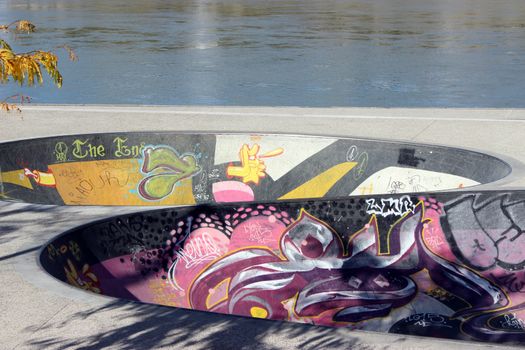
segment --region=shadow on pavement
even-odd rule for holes
[[[298,324],[221,315],[217,314],[120,301],[114,301],[103,307],[75,313],[68,320],[61,323],[49,322],[38,330],[40,334],[27,345],[38,347],[89,349],[113,348],[126,349],[169,347],[191,349],[344,349],[379,349],[364,343],[356,337],[343,336],[342,329],[320,327]],[[60,333],[62,329],[68,329],[71,322],[82,321],[84,328],[95,322],[97,315],[118,310],[119,323],[125,322],[128,317],[131,324],[123,326],[118,325],[86,337],[70,335],[66,338],[45,335],[50,330]]]

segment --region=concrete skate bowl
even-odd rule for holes
[[[352,195],[422,192],[455,189],[490,183],[502,179],[511,173],[511,167],[505,162],[493,156],[460,149],[398,142],[345,138],[286,135],[217,134],[191,134],[151,132],[64,136],[20,141],[0,144],[0,195],[4,199],[44,204],[73,205],[184,205],[246,201],[286,200],[302,198],[329,198]]]
[[[183,207],[138,212],[107,219],[68,231],[47,243],[39,254],[40,265],[52,276],[82,290],[130,300],[212,312],[319,325],[470,340],[515,342],[523,340],[522,294],[525,263],[523,254],[525,193],[518,191],[502,192],[466,191],[473,186],[499,183],[513,172],[509,163],[482,153],[445,147],[373,140],[289,135],[214,134],[182,134],[153,132],[66,136],[13,142],[2,145],[0,162],[2,194],[5,199],[48,204],[77,205],[187,205]]]
[[[479,341],[512,343],[525,341],[525,273],[525,191],[499,192],[457,192],[348,197],[337,199],[319,199],[250,203],[207,204],[142,212],[110,218],[66,232],[44,246],[40,254],[40,265],[55,278],[85,291],[147,303],[251,317],[375,331]]]

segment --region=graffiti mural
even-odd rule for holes
[[[525,342],[525,255],[520,243],[525,214],[525,191],[501,192],[461,192],[350,197],[331,200],[314,199],[276,202],[193,206],[138,213],[117,217],[71,231],[59,237],[42,251],[40,259],[43,267],[55,277],[86,291],[151,303],[227,314],[328,326],[469,340],[500,342]]]
[[[174,187],[182,180],[193,176],[199,172],[200,168],[194,155],[186,154],[180,157],[175,150],[169,147],[162,146],[148,147],[143,151],[143,164],[141,170],[147,177],[141,180],[138,186],[138,190],[142,198],[149,200],[159,200],[169,195],[174,191]]]
[[[266,175],[265,171],[266,167],[263,159],[277,156],[285,152],[281,147],[261,155],[259,155],[260,146],[258,144],[254,144],[251,148],[245,143],[240,149],[239,156],[242,165],[238,166],[230,165],[227,169],[227,175],[231,177],[240,177],[244,183],[252,183],[258,186],[259,182],[259,179],[265,177]]]
[[[252,201],[286,200],[312,198],[329,198],[353,195],[423,192],[463,188],[500,179],[510,174],[510,166],[497,158],[470,151],[433,146],[358,139],[289,135],[213,134],[197,134],[146,132],[66,136],[13,142],[0,145],[0,186],[2,198],[43,204],[76,205],[184,205]]]

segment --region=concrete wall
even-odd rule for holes
[[[26,140],[0,144],[0,189],[2,198],[44,204],[89,205],[189,205],[199,203],[298,199],[370,194],[419,192],[462,188],[503,179],[511,172],[511,166],[497,158],[481,153],[459,149],[402,142],[392,142],[350,138],[234,133],[206,134],[199,133],[147,132],[90,134]]]

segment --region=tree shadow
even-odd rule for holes
[[[67,329],[70,323],[80,320],[87,324],[97,315],[117,311],[121,321],[127,318],[134,321],[130,324],[115,327],[90,336],[77,338],[72,336],[62,339],[45,335],[31,341],[28,345],[38,347],[49,347],[87,349],[95,349],[114,347],[121,349],[156,348],[163,346],[198,349],[261,349],[274,350],[286,348],[301,349],[378,349],[367,344],[357,337],[349,336],[349,330],[267,320],[263,320],[152,305],[117,300],[104,306],[76,313],[70,318],[62,322],[49,322],[43,327],[39,328],[39,332],[45,334],[48,329],[56,330]]]
[[[83,311],[79,311],[64,317],[64,313],[75,303],[66,304],[63,309],[57,310],[57,315],[43,325],[39,324],[25,329],[35,335],[23,343],[28,347],[37,347],[96,349],[111,347],[122,349],[170,347],[200,349],[282,349],[283,347],[309,349],[330,349],[353,348],[366,349],[370,347],[358,337],[348,336],[349,330],[343,331],[338,329],[275,321],[262,320],[166,307],[119,300],[113,300],[101,307],[84,307]],[[137,208],[69,207],[46,206],[27,204],[2,202],[0,206],[0,248],[2,253],[1,260],[8,262],[13,258],[26,254],[34,253],[49,239],[70,228],[105,217],[136,210]],[[85,333],[75,331],[76,328],[97,327]],[[100,324],[116,319],[108,328],[100,329]]]
[[[112,300],[99,307],[78,306],[64,298],[64,307],[46,322],[25,329],[34,335],[22,343],[29,347],[92,349],[108,348],[129,349],[166,347],[200,349],[306,349],[362,349],[405,348],[410,337],[389,334],[354,332],[347,328],[331,328],[286,322],[263,320],[152,305],[121,300]],[[3,227],[11,228],[0,236],[0,250],[3,254],[1,261],[33,252],[49,239],[70,228],[98,219],[138,210],[129,208],[101,207],[61,207],[0,203],[0,233]],[[106,328],[99,326],[109,323]],[[77,331],[85,328],[89,331]]]
[[[42,247],[39,245],[27,249],[21,250],[11,254],[0,256],[0,261],[6,260],[9,259],[22,255],[29,253],[34,252],[40,249]]]
[[[58,206],[22,203],[18,202],[3,201],[0,205],[0,207],[2,210],[2,215],[6,216],[20,214],[27,212],[33,212],[44,213],[53,211],[57,210]]]
[[[18,250],[24,250],[31,246],[44,243],[51,238],[58,235],[66,230],[91,221],[97,220],[102,217],[108,217],[115,213],[126,213],[137,209],[123,207],[119,208],[111,207],[73,207],[31,204],[14,202],[6,202],[0,201],[0,244],[4,248],[3,255],[15,254]],[[6,243],[13,243],[13,246],[5,247]]]

